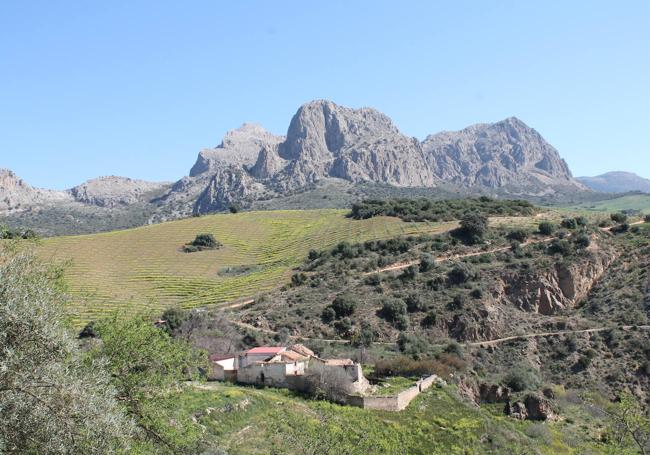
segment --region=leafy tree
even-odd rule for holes
[[[553,223],[546,221],[542,221],[544,222],[539,223],[538,228],[539,233],[543,235],[549,236],[552,235],[555,230],[555,226]]]
[[[161,320],[164,321],[163,326],[164,329],[168,334],[173,335],[182,325],[188,318],[188,313],[184,310],[175,306],[164,311],[161,317]]]
[[[575,237],[574,242],[575,245],[580,248],[586,248],[590,246],[591,241],[589,236],[585,233],[580,233]]]
[[[627,215],[621,212],[616,212],[618,213],[613,213],[610,215],[610,219],[616,223],[622,224],[623,223],[627,222]]]
[[[240,206],[236,204],[233,204],[229,206],[229,212],[233,214],[235,214],[241,211],[241,207]]]
[[[559,254],[563,256],[569,256],[572,252],[572,248],[570,243],[565,239],[554,239],[549,245],[547,250],[549,254]]]
[[[102,359],[90,360],[79,350],[73,337],[64,325],[63,296],[61,290],[60,273],[40,263],[28,252],[10,251],[0,248],[0,452],[10,454],[107,454],[126,451],[133,428],[125,417],[116,401]]]
[[[650,223],[650,214],[646,215],[645,214],[644,221],[646,223]]]
[[[128,318],[116,314],[98,323],[97,327],[102,343],[95,347],[91,354],[98,359],[104,359],[116,390],[117,399],[123,406],[127,414],[136,424],[136,442],[144,447],[154,447],[157,453],[189,454],[196,453],[200,437],[200,428],[190,421],[177,416],[169,398],[175,394],[180,383],[194,375],[200,367],[207,368],[207,361],[203,355],[194,351],[185,343],[171,338],[168,333],[155,327],[147,318],[139,316]]]
[[[476,244],[482,242],[488,228],[488,219],[486,215],[479,213],[470,213],[463,216],[460,221],[460,227],[455,231],[455,235],[463,240],[466,244]]]
[[[427,327],[431,327],[435,325],[437,318],[435,311],[431,310],[429,310],[423,319],[422,322],[422,326]]]
[[[96,338],[97,334],[94,325],[95,324],[92,320],[91,322],[87,323],[84,327],[79,333],[78,337],[79,339],[92,338]]]
[[[399,299],[392,298],[388,298],[383,301],[381,311],[381,315],[386,319],[391,322],[395,321],[400,315],[406,315],[407,309],[405,302]]]
[[[448,280],[451,285],[459,285],[467,282],[477,278],[478,277],[478,273],[474,268],[467,264],[463,263],[457,263],[448,271],[447,276]]]
[[[204,234],[198,234],[195,238],[192,243],[193,246],[200,248],[212,249],[220,247],[222,244],[215,239],[214,235],[210,234],[202,233]]]
[[[617,404],[604,406],[604,412],[607,414],[609,423],[607,428],[608,432],[608,439],[611,446],[618,450],[617,453],[634,453],[630,451],[634,451],[644,455],[650,453],[650,414],[632,394],[626,392],[621,395]]]
[[[335,313],[337,318],[341,318],[347,316],[351,316],[354,312],[356,308],[356,301],[352,295],[346,294],[341,294],[336,297],[332,303],[331,306]]]
[[[583,216],[579,216],[575,218],[577,225],[583,227],[588,225],[588,221],[589,222],[587,218]]]
[[[415,293],[411,293],[406,297],[405,302],[407,307],[407,311],[411,313],[416,312],[420,312],[425,310],[426,306],[421,296]]]
[[[541,382],[538,372],[528,367],[515,367],[505,376],[504,383],[514,391],[517,392],[521,392],[527,390],[533,390],[538,388]]]
[[[321,318],[323,322],[328,323],[332,321],[336,318],[336,313],[334,309],[330,306],[326,306],[323,310],[321,314]]]

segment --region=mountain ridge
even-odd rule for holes
[[[577,177],[576,179],[588,187],[595,191],[618,193],[638,191],[646,193],[650,193],[650,180],[631,172],[621,171],[613,171],[592,177]]]

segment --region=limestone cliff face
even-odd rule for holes
[[[234,165],[229,165],[231,166],[218,168],[217,172],[213,175],[208,184],[198,198],[194,206],[194,213],[198,214],[226,210],[232,204],[250,199],[262,194],[264,187],[258,183],[242,168]]]
[[[279,147],[280,157],[293,163],[279,178],[289,181],[285,186],[295,186],[326,177],[336,177],[355,182],[369,181],[386,183],[398,186],[427,187],[435,185],[435,179],[431,173],[422,153],[419,142],[415,139],[404,136],[387,116],[371,108],[351,109],[339,106],[329,101],[321,101],[309,102],[302,106],[293,118],[289,127],[286,140]]]
[[[42,189],[32,187],[10,170],[4,169],[0,169],[0,214],[5,213],[19,212],[37,205],[71,202],[72,198],[66,192]]]
[[[534,271],[524,274],[505,274],[495,287],[495,295],[497,299],[510,303],[520,309],[545,315],[551,315],[565,309],[571,308],[586,297],[593,286],[603,274],[608,266],[615,258],[614,253],[609,251],[593,251],[576,262],[570,264],[558,263],[549,270],[541,273]]]
[[[76,201],[88,204],[102,207],[113,208],[121,205],[126,206],[141,201],[149,194],[162,190],[168,184],[164,183],[146,181],[114,176],[107,176],[90,180],[67,191],[73,196]]]
[[[492,188],[509,187],[525,189],[531,191],[548,189],[556,186],[583,189],[582,185],[574,180],[568,167],[555,148],[548,144],[540,134],[515,117],[492,124],[478,124],[456,132],[444,132],[428,136],[421,144],[427,160],[435,175],[444,180],[470,186],[478,185]]]

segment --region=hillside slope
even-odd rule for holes
[[[359,221],[346,218],[343,210],[315,210],[311,211],[271,211],[197,217],[127,230],[91,235],[52,238],[44,240],[38,250],[41,257],[58,262],[71,261],[66,272],[72,293],[71,312],[78,321],[87,321],[114,309],[159,312],[172,305],[189,307],[222,303],[257,294],[285,283],[291,268],[299,264],[311,248],[326,248],[344,239],[365,240],[445,229],[446,223],[407,223],[388,217]],[[189,253],[182,252],[182,247],[200,233],[212,233],[224,246],[218,250]]]
[[[594,177],[579,177],[575,179],[595,191],[617,193],[632,192],[636,191],[646,193],[650,193],[650,180],[644,178],[630,172],[625,172],[618,171],[614,172],[610,172]]]

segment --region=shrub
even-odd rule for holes
[[[516,229],[511,231],[507,234],[507,238],[510,240],[514,240],[521,243],[525,242],[528,237],[528,233],[526,230],[522,229]]]
[[[478,272],[474,268],[467,264],[463,263],[456,263],[452,268],[447,274],[447,279],[451,285],[457,285],[465,283],[478,277]]]
[[[611,213],[610,218],[613,222],[621,224],[626,222],[627,221],[627,217],[628,216],[623,213],[620,212],[616,213]]]
[[[364,280],[365,284],[372,286],[377,286],[381,284],[381,279],[379,274],[378,273],[374,273],[369,275]]]
[[[586,217],[582,216],[579,216],[575,218],[577,225],[583,227],[588,225],[588,220]]]
[[[521,392],[527,390],[536,390],[539,386],[541,382],[539,374],[537,371],[530,368],[522,367],[515,367],[505,376],[503,382],[507,386],[515,392]]]
[[[444,353],[453,355],[459,358],[463,358],[464,356],[463,348],[462,347],[459,343],[455,341],[451,341],[444,349]]]
[[[300,272],[300,273],[293,274],[291,278],[291,282],[292,286],[300,286],[304,284],[307,280],[307,275],[304,273]]]
[[[565,239],[554,239],[550,244],[547,250],[550,255],[559,254],[563,256],[569,256],[572,252],[571,244]]]
[[[398,329],[399,330],[405,330],[408,328],[409,324],[409,319],[407,315],[405,314],[399,314],[394,318],[393,323],[394,327]]]
[[[335,319],[336,317],[336,313],[332,307],[328,306],[323,309],[323,310],[321,314],[321,318],[323,322],[328,323]]]
[[[192,243],[193,246],[201,248],[216,248],[222,245],[215,239],[215,237],[211,234],[198,234]]]
[[[96,322],[92,321],[85,325],[83,329],[79,332],[78,337],[79,339],[92,338],[96,338],[98,335],[95,329],[95,323]]]
[[[590,243],[591,243],[589,235],[585,233],[580,233],[575,237],[574,242],[575,245],[580,248],[585,248],[589,247]]]
[[[488,217],[480,213],[469,213],[462,217],[460,221],[460,227],[455,232],[456,236],[462,239],[466,244],[476,244],[482,242],[488,228]]]
[[[162,328],[170,334],[173,334],[176,330],[180,328],[183,323],[188,319],[188,313],[184,310],[177,307],[167,309],[162,315],[160,320],[164,321]]]
[[[317,250],[311,249],[308,254],[308,257],[309,261],[313,261],[321,257],[321,255]]]
[[[387,320],[391,322],[395,321],[399,315],[406,315],[407,309],[405,302],[399,299],[391,298],[383,300],[381,311],[381,316]]]
[[[553,223],[546,221],[539,223],[538,228],[539,233],[543,235],[549,236],[553,234],[555,230],[555,226]]]
[[[577,223],[575,219],[576,218],[563,218],[561,222],[561,227],[572,230],[577,228]]]
[[[616,234],[623,233],[627,232],[629,230],[630,226],[628,223],[624,223],[620,224],[611,228],[611,232]]]
[[[229,206],[229,209],[230,213],[234,214],[238,213],[241,209],[237,204],[233,204]]]
[[[351,333],[352,329],[352,324],[349,318],[344,318],[339,320],[334,323],[334,327],[339,335],[343,336],[347,336]]]
[[[415,312],[419,312],[423,311],[426,307],[422,298],[417,294],[413,293],[406,296],[405,302],[407,307],[407,311],[411,313]]]
[[[650,223],[650,214],[646,215],[645,214],[644,221],[646,223]]]
[[[447,305],[448,309],[453,310],[458,310],[463,308],[465,304],[466,300],[464,295],[460,294],[454,296],[453,300]]]
[[[470,292],[470,296],[475,299],[482,299],[484,294],[482,289],[480,288],[475,288]]]
[[[431,327],[435,325],[437,318],[435,311],[431,310],[430,310],[422,320],[421,324],[425,327]]]
[[[343,294],[336,297],[332,303],[331,306],[335,313],[337,318],[339,318],[352,315],[354,313],[356,306],[356,302],[352,296],[348,294]]]
[[[424,338],[414,334],[402,332],[399,336],[397,342],[398,347],[401,352],[415,359],[419,359],[424,354],[428,352],[430,348],[429,342]]]
[[[427,272],[435,268],[435,260],[431,255],[427,254],[423,254],[420,259],[419,270],[422,273]]]
[[[419,269],[412,265],[408,267],[407,267],[400,276],[399,278],[404,281],[414,280],[417,275]]]
[[[220,248],[222,244],[216,240],[214,236],[211,234],[202,233],[204,234],[198,234],[195,238],[191,243],[187,244],[183,247],[183,252],[190,253],[200,251]]]

